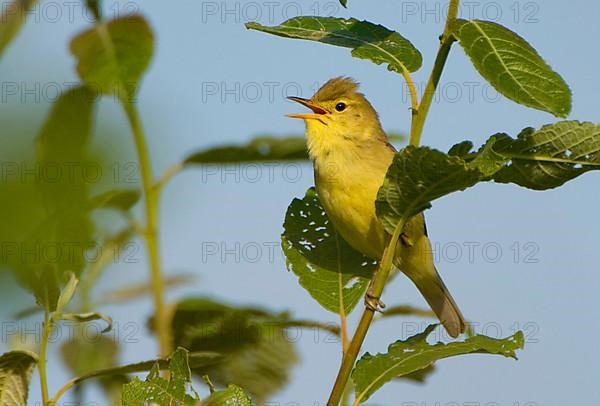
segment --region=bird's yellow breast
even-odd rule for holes
[[[362,147],[343,137],[331,137],[331,134],[309,134],[309,150],[313,158],[315,169],[315,181],[317,192],[330,220],[341,235],[352,247],[366,255],[377,259],[381,258],[386,242],[386,234],[375,213],[375,199],[393,157],[393,152],[384,144],[376,144]]]

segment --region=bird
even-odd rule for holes
[[[301,119],[305,122],[308,153],[313,164],[316,192],[328,218],[345,241],[356,250],[366,256],[380,260],[390,238],[376,214],[375,200],[396,152],[382,128],[377,112],[359,89],[359,85],[354,79],[347,77],[337,77],[328,81],[309,99],[298,97],[288,98],[310,109],[312,113],[288,114],[288,117]],[[455,338],[465,331],[466,321],[435,267],[423,213],[419,213],[407,221],[401,234],[393,263],[396,269],[405,274],[415,285],[451,337]]]

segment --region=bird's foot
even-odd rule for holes
[[[386,306],[384,302],[378,297],[371,295],[368,291],[365,295],[364,303],[365,302],[366,307],[374,312],[378,312],[383,313],[383,308],[384,310]]]

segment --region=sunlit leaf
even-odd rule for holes
[[[536,109],[545,111],[559,117],[566,117],[571,109],[571,92],[564,80],[543,60],[532,46],[514,32],[494,22],[477,20],[470,21],[459,19],[454,22],[453,32],[479,73],[499,92],[513,101]]]
[[[576,177],[589,171],[600,169],[600,125],[587,122],[569,121],[565,121],[547,125],[537,130],[529,128],[522,131],[515,140],[505,135],[499,135],[493,147],[496,152],[510,159],[510,163],[494,175],[494,181],[502,183],[514,183],[531,189],[540,190],[555,188]]]
[[[282,236],[282,246],[286,256],[287,268],[299,277],[299,282],[317,302],[326,309],[335,313],[339,313],[341,308],[347,314],[351,312],[363,296],[372,273],[376,266],[376,261],[367,258],[350,247],[337,232],[329,221],[314,189],[310,188],[303,199],[294,199],[288,208],[284,224],[284,232]]]
[[[170,375],[168,380],[160,376],[160,370],[158,364],[154,365],[144,382],[137,377],[123,387],[123,403],[127,405],[136,406],[140,406],[156,404],[161,405],[182,405],[191,406],[196,404],[199,400],[195,393],[193,397],[190,393],[191,387],[191,376],[190,367],[188,363],[188,351],[179,347],[171,357],[168,368]]]
[[[253,404],[251,399],[239,386],[231,384],[226,389],[221,391],[217,391],[211,394],[208,398],[204,400],[203,404],[207,406],[252,406]]]
[[[523,332],[518,332],[512,336],[502,339],[497,339],[480,335],[468,338],[461,342],[428,344],[427,338],[438,325],[431,325],[422,333],[414,336],[404,341],[398,341],[390,345],[387,353],[372,355],[365,353],[358,362],[352,374],[356,392],[356,401],[360,403],[367,401],[369,397],[386,383],[395,378],[424,369],[441,359],[464,354],[495,354],[516,359],[516,350],[523,348],[524,342]]]
[[[81,80],[101,93],[118,95],[127,101],[132,101],[137,91],[139,81],[149,65],[154,51],[154,38],[150,27],[142,16],[133,16],[100,23],[77,35],[71,42],[71,51],[77,59],[77,71]]]
[[[31,375],[38,361],[37,355],[31,352],[25,351],[11,351],[0,355],[0,405],[23,405],[27,404],[28,392]]]
[[[307,16],[291,18],[278,26],[268,27],[255,22],[246,23],[247,28],[272,34],[283,37],[316,41],[352,49],[352,56],[369,60],[377,64],[387,64],[388,70],[400,73],[406,69],[411,72],[418,70],[422,62],[422,56],[412,43],[398,33],[376,24],[366,21],[359,21],[352,18],[348,19],[328,17]]]

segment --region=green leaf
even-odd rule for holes
[[[134,16],[97,24],[92,28],[77,35],[71,42],[71,52],[77,59],[77,71],[80,79],[104,95],[114,93],[123,99],[127,98],[131,99],[137,90],[139,80],[150,64],[154,50],[154,38],[150,27],[142,16]]]
[[[515,351],[523,348],[524,343],[523,332],[518,332],[512,336],[502,339],[496,339],[481,335],[473,336],[461,342],[442,343],[430,344],[426,342],[428,337],[437,325],[431,325],[422,333],[411,337],[404,341],[398,341],[390,345],[387,353],[374,355],[367,353],[358,361],[352,375],[355,386],[357,404],[365,401],[376,391],[392,379],[418,371],[430,366],[436,361],[441,359],[459,355],[479,353],[500,355],[516,359]]]
[[[250,397],[239,386],[231,384],[224,390],[215,392],[211,394],[208,398],[204,400],[203,404],[207,406],[252,406],[252,401]]]
[[[268,27],[255,22],[246,23],[247,28],[272,34],[283,37],[316,41],[328,44],[352,49],[352,56],[369,60],[377,64],[388,64],[388,70],[402,73],[405,69],[411,72],[418,70],[422,63],[422,56],[412,43],[398,33],[376,24],[366,21],[359,21],[352,18],[348,19],[328,17],[307,16],[291,18],[278,26]]]
[[[28,391],[31,376],[38,361],[38,356],[34,353],[26,351],[11,351],[0,355],[0,404],[5,405],[27,405]]]
[[[101,19],[101,9],[100,0],[86,0],[86,7],[90,10],[91,10],[93,14],[96,21],[100,21]]]
[[[113,321],[111,317],[104,315],[100,313],[92,312],[88,312],[84,313],[75,314],[69,313],[59,313],[52,317],[57,321],[59,320],[72,321],[78,323],[83,323],[98,320],[102,320],[106,322],[108,326],[101,332],[104,333],[109,332],[112,328]]]
[[[376,202],[377,215],[388,232],[393,233],[396,226],[402,218],[406,221],[415,215],[431,207],[431,201],[451,193],[465,189],[474,185],[490,176],[491,168],[499,168],[501,164],[507,160],[503,157],[490,152],[489,148],[483,148],[477,160],[469,163],[457,156],[451,156],[439,151],[424,147],[408,146],[397,153],[388,171],[382,186],[379,190]]]
[[[3,13],[0,17],[0,56],[13,39],[18,33],[25,20],[25,18],[30,10],[36,5],[37,0],[13,0],[8,5],[6,1],[2,3],[2,9]]]
[[[86,265],[85,247],[89,247],[94,240],[94,228],[88,208],[89,194],[89,185],[80,169],[90,162],[87,150],[91,137],[95,104],[93,94],[88,87],[76,87],[62,94],[53,107],[36,141],[38,160],[37,165],[44,170],[47,176],[40,176],[35,185],[44,209],[37,224],[28,230],[24,230],[24,242],[19,248],[25,251],[10,257],[10,264],[20,282],[35,294],[38,304],[47,304],[51,311],[55,309],[61,286],[66,280],[66,273],[73,272],[77,277]],[[26,249],[30,250],[34,247],[38,255],[24,255]],[[28,260],[21,261],[22,256]]]
[[[503,168],[494,175],[494,181],[501,183],[514,183],[535,190],[543,190],[557,187],[574,178],[588,171],[600,169],[600,125],[587,122],[569,121],[564,121],[544,126],[540,130],[524,129],[515,140],[505,135],[497,136],[498,140],[493,147],[496,152],[510,159],[510,163]]]
[[[92,378],[129,374],[149,371],[155,368],[159,370],[169,370],[172,356],[167,358],[155,359],[122,366],[118,366],[91,371],[71,380],[76,384]],[[188,363],[191,368],[208,368],[223,361],[223,356],[213,352],[194,352],[188,354]]]
[[[118,362],[119,344],[115,340],[106,336],[100,336],[91,340],[83,334],[83,329],[76,329],[76,335],[62,344],[60,350],[63,362],[73,376],[82,376],[98,370],[102,370],[114,367]],[[99,382],[112,404],[118,403],[121,398],[122,386],[129,381],[126,374],[115,374],[100,377]]]
[[[248,144],[239,146],[229,146],[217,147],[195,153],[188,157],[184,161],[184,165],[250,162],[285,161],[309,160],[306,144],[306,139],[303,137],[295,137],[279,138],[267,136],[262,136],[251,140]]]
[[[141,194],[138,189],[121,189],[119,190],[111,190],[103,193],[92,198],[91,203],[92,207],[97,208],[111,208],[124,211],[128,211],[139,201]]]
[[[299,282],[320,305],[331,312],[338,313],[343,309],[346,314],[350,313],[363,296],[377,262],[360,254],[349,246],[337,232],[329,221],[314,189],[310,188],[303,199],[294,199],[288,208],[285,219],[282,240],[282,247],[286,257],[287,268],[299,277]]]
[[[510,30],[494,22],[475,20],[470,21],[459,19],[454,22],[453,33],[458,40],[479,73],[499,92],[508,98],[520,104],[551,113],[559,117],[566,117],[571,110],[571,92],[568,86],[564,81],[539,55],[535,49],[522,38]]]
[[[68,304],[71,300],[74,294],[76,289],[79,282],[78,278],[77,278],[73,272],[69,272],[69,280],[61,292],[58,299],[56,309],[57,312],[61,312]]]
[[[154,404],[163,405],[195,405],[199,400],[197,395],[193,396],[188,393],[191,388],[191,376],[190,367],[188,363],[188,351],[179,347],[171,357],[169,364],[170,376],[168,380],[160,376],[158,363],[153,366],[149,374],[143,382],[138,378],[123,386],[123,403],[132,406],[137,405],[141,406]]]
[[[347,8],[347,0],[339,0],[340,4],[345,8]]]
[[[176,306],[172,322],[173,340],[175,345],[179,345],[194,351],[208,351],[217,352],[224,355],[223,362],[209,367],[192,368],[193,372],[199,376],[208,375],[217,383],[223,386],[233,383],[239,386],[252,397],[257,404],[261,404],[284,386],[288,382],[291,368],[297,363],[298,359],[293,342],[285,337],[286,328],[292,320],[285,314],[273,314],[262,309],[249,307],[235,307],[205,298],[191,298],[180,301]]]

